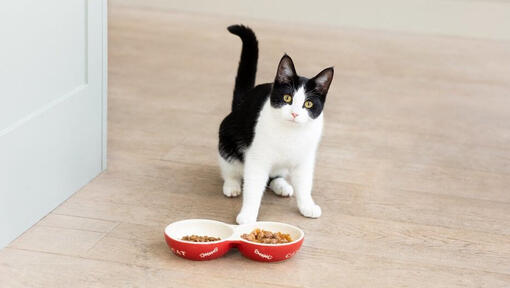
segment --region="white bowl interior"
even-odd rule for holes
[[[300,228],[285,223],[275,222],[256,222],[256,223],[240,225],[237,229],[236,233],[239,237],[243,234],[250,234],[253,230],[257,228],[273,232],[273,233],[278,232],[284,233],[290,235],[293,241],[292,243],[300,240],[304,237],[304,233]],[[281,244],[268,244],[256,243],[263,245],[283,245]],[[242,239],[244,241],[248,241],[243,239]]]
[[[166,227],[165,232],[168,236],[176,240],[179,240],[183,237],[189,235],[196,235],[203,236],[218,237],[224,240],[230,237],[234,234],[234,229],[229,225],[222,222],[212,220],[202,219],[190,219],[172,223]],[[211,243],[209,242],[193,242],[196,243]]]

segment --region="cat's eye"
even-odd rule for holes
[[[286,103],[290,103],[292,100],[292,96],[291,96],[287,94],[286,93],[283,97],[283,99]]]
[[[304,103],[304,107],[309,109],[310,108],[314,105],[313,104],[311,101],[307,101]]]

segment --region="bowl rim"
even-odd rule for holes
[[[177,221],[171,223],[166,226],[164,231],[165,237],[167,237],[174,241],[185,244],[198,245],[210,245],[224,243],[224,242],[231,243],[238,243],[242,242],[258,246],[275,247],[279,247],[292,245],[303,241],[304,237],[304,231],[298,227],[293,225],[281,222],[269,221],[259,221],[252,223],[238,225],[225,223],[225,222],[209,219],[205,219],[193,218],[191,219],[185,219]],[[228,227],[232,230],[232,234],[228,237],[217,241],[205,242],[192,242],[174,238],[169,235],[168,230],[171,226],[183,222],[192,222],[194,221],[207,222],[219,224],[224,225]],[[255,225],[257,224],[273,224],[286,226],[296,230],[299,232],[300,236],[296,239],[291,242],[287,243],[272,244],[268,243],[260,243],[247,240],[240,237],[241,236],[240,229],[244,226]],[[263,229],[259,227],[256,227],[252,229]]]
[[[198,245],[203,245],[218,244],[224,242],[230,241],[230,240],[235,233],[236,232],[234,227],[231,226],[234,226],[220,221],[209,219],[205,219],[193,218],[191,219],[185,219],[176,221],[171,223],[166,226],[164,232],[165,236],[173,240],[174,241],[187,244]],[[194,221],[207,222],[219,224],[224,225],[230,228],[232,231],[231,235],[228,237],[217,241],[203,242],[195,242],[178,239],[170,236],[168,232],[168,229],[173,225],[178,224],[182,222],[192,222]]]

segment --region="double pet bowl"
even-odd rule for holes
[[[189,219],[175,222],[167,226],[165,230],[165,239],[172,252],[179,256],[187,259],[200,261],[215,259],[222,256],[235,246],[244,256],[253,260],[265,262],[273,262],[285,260],[291,257],[298,251],[302,244],[304,239],[304,234],[302,230],[297,227],[288,224],[276,222],[258,222],[250,224],[238,225],[232,225],[217,221],[204,219]],[[257,228],[274,232],[289,233],[293,241],[289,243],[277,244],[268,244],[252,242],[241,238],[241,234],[248,234]],[[181,240],[186,235],[196,235],[216,237],[222,240],[211,242],[192,242]]]

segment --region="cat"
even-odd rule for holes
[[[242,207],[236,218],[238,224],[256,222],[263,193],[267,185],[277,195],[285,197],[296,195],[298,209],[303,216],[317,218],[321,216],[321,208],[314,201],[311,195],[316,151],[321,137],[323,126],[323,110],[326,98],[334,73],[333,67],[326,68],[310,79],[297,75],[291,56],[284,54],[279,63],[274,82],[255,86],[255,81],[258,57],[258,42],[253,30],[240,24],[227,27],[229,32],[242,38],[242,50],[235,83],[231,112],[222,122],[219,129],[219,164],[224,181],[223,192],[226,197],[236,197],[243,193]]]

